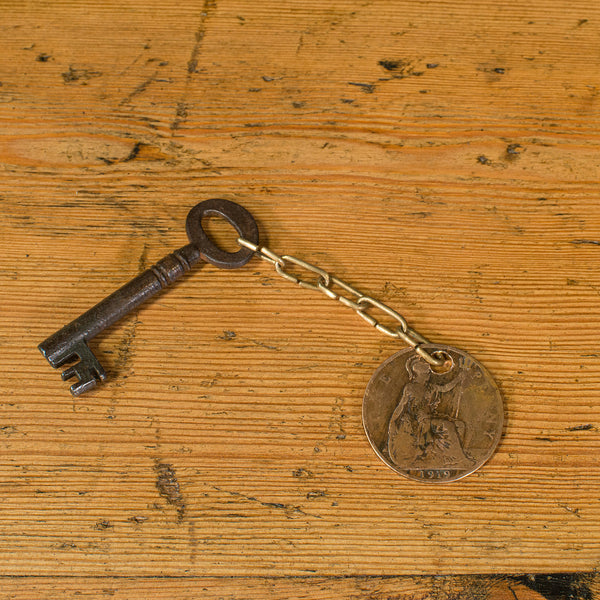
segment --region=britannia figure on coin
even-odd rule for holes
[[[454,378],[444,383],[436,383],[435,378],[440,376],[434,373],[426,362],[416,355],[405,363],[410,378],[400,392],[398,403],[389,422],[388,429],[387,452],[391,461],[399,467],[405,469],[427,469],[470,468],[474,462],[464,449],[467,424],[459,418],[461,397],[464,386],[455,387],[465,379],[465,370],[456,368]]]

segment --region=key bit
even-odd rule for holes
[[[64,381],[76,376],[79,380],[70,387],[71,392],[75,397],[96,387],[98,379],[102,381],[106,379],[106,373],[104,369],[85,341],[82,340],[73,347],[74,353],[68,360],[75,356],[79,358],[79,363],[69,367],[60,374]]]
[[[213,215],[220,216],[230,223],[241,237],[258,244],[258,227],[252,215],[240,205],[225,199],[209,199],[198,204],[187,214],[186,229],[190,243],[170,254],[120,288],[86,312],[39,344],[38,348],[52,366],[57,368],[77,358],[79,362],[62,372],[63,381],[77,376],[78,381],[70,386],[71,393],[76,396],[92,389],[107,377],[106,372],[88,345],[89,340],[166,287],[177,280],[201,259],[221,268],[231,269],[244,266],[253,255],[253,251],[245,247],[233,253],[225,251],[214,244],[202,227],[202,218]]]

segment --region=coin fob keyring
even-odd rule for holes
[[[417,481],[448,482],[462,478],[482,466],[492,455],[501,437],[504,413],[501,395],[493,379],[484,367],[462,350],[432,343],[409,327],[405,318],[394,309],[350,285],[319,267],[293,256],[279,255],[259,244],[258,228],[252,215],[237,203],[223,199],[210,199],[197,204],[187,215],[186,228],[190,243],[170,254],[41,343],[38,348],[54,368],[79,359],[77,363],[62,372],[63,379],[78,378],[71,388],[72,395],[84,394],[108,376],[87,343],[96,335],[179,278],[201,259],[221,268],[229,269],[244,266],[254,254],[272,265],[278,274],[301,287],[320,292],[352,309],[378,331],[405,343],[408,347],[391,356],[376,370],[367,386],[363,401],[362,419],[366,435],[375,452],[386,465],[403,476]],[[202,218],[213,215],[221,216],[237,230],[240,250],[232,253],[217,248],[202,228]],[[392,327],[385,325],[368,313],[368,309],[377,309],[396,322]],[[303,279],[289,272],[290,264],[305,271],[308,278]]]

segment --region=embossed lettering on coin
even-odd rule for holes
[[[363,422],[368,439],[378,455],[390,468],[411,479],[438,482],[447,482],[462,478],[480,467],[492,454],[500,439],[503,422],[503,408],[501,396],[495,383],[483,366],[464,352],[450,347],[427,344],[426,349],[432,352],[441,351],[451,358],[452,366],[447,372],[437,373],[410,348],[392,356],[378,368],[367,387],[363,404]]]

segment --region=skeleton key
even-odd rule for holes
[[[218,215],[230,223],[241,237],[258,245],[258,228],[254,219],[248,211],[236,203],[222,199],[210,199],[196,205],[189,213],[186,220],[186,230],[190,243],[168,255],[110,295],[105,299],[39,344],[38,348],[55,369],[78,358],[79,362],[62,372],[63,381],[76,376],[78,381],[70,386],[71,393],[76,396],[93,389],[98,382],[106,379],[106,372],[87,344],[91,339],[179,278],[201,259],[221,268],[230,269],[244,266],[255,253],[245,246],[233,254],[217,247],[206,234],[202,226],[203,217]]]

